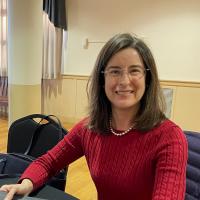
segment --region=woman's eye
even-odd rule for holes
[[[130,74],[134,74],[141,73],[141,70],[139,69],[133,69],[129,71]]]
[[[115,75],[120,75],[120,70],[112,70],[111,69],[110,74]]]

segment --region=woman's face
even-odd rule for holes
[[[135,49],[131,48],[127,48],[122,50],[114,55],[109,61],[106,67],[104,72],[105,76],[105,92],[107,97],[111,103],[112,109],[113,111],[122,110],[133,111],[137,112],[139,108],[141,99],[145,91],[145,70],[143,62],[138,53]]]

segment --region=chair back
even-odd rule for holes
[[[185,200],[200,200],[200,133],[189,131],[184,131],[185,134],[187,138],[188,144],[188,160],[186,174],[186,189]]]
[[[67,130],[63,128],[60,121],[56,116],[50,115],[36,114],[32,114],[18,119],[12,123],[9,129],[8,136],[7,153],[19,153],[30,156],[36,158],[44,154],[58,143],[67,134]],[[67,171],[68,167],[66,167],[59,172],[56,176],[51,179],[50,185],[58,189],[65,190],[66,180]]]

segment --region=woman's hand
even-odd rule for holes
[[[22,195],[27,195],[31,193],[33,189],[33,185],[31,181],[29,179],[25,179],[19,184],[14,184],[4,185],[0,188],[0,192],[1,191],[7,192],[7,194],[5,198],[3,199],[6,200],[12,200],[15,194]]]

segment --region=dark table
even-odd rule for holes
[[[46,185],[45,186],[31,194],[30,196],[39,198],[43,199],[54,200],[76,200],[79,198],[73,197],[73,196],[66,193],[53,187]],[[16,183],[18,179],[16,178],[2,178],[4,179],[0,179],[0,186],[5,184]]]

